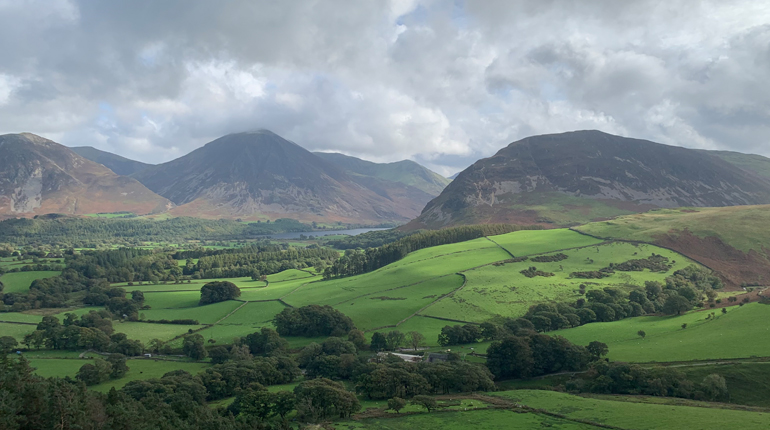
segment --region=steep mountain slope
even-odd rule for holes
[[[71,147],[70,149],[79,155],[89,160],[103,165],[119,175],[128,176],[150,166],[151,165],[133,160],[108,152],[104,151],[88,146],[82,146],[80,147]]]
[[[536,136],[514,142],[491,157],[480,160],[459,174],[439,197],[430,202],[410,227],[438,227],[455,224],[489,222],[544,223],[562,225],[573,225],[593,220],[649,210],[657,207],[704,206],[732,206],[770,203],[770,180],[740,168],[710,153],[611,135],[597,131],[578,131],[568,133]]]
[[[299,146],[267,130],[232,134],[215,140],[184,156],[170,162],[148,168],[132,176],[154,191],[179,205],[171,214],[252,219],[288,217],[310,221],[380,222],[402,222],[416,211],[401,208],[386,196],[380,195],[358,183],[343,170]]]
[[[402,184],[416,188],[433,197],[438,196],[441,192],[451,181],[413,161],[407,160],[389,163],[376,163],[337,153],[331,153],[315,152],[318,156],[348,171],[359,175],[373,177]]]
[[[339,167],[349,174],[352,180],[379,195],[392,201],[405,213],[413,213],[415,217],[429,201],[439,195],[449,181],[441,176],[412,161],[405,160],[399,162],[380,164],[367,161],[337,153],[314,153],[319,157]]]
[[[765,178],[770,179],[770,158],[754,154],[747,154],[729,151],[703,151],[716,156],[736,166]]]
[[[135,180],[115,173],[102,165],[83,158],[64,146],[33,134],[24,133],[0,135],[0,216],[26,216],[49,213],[83,214],[99,212],[127,211],[142,214],[164,211],[172,205],[168,200],[157,195]]]

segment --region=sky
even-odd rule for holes
[[[336,151],[378,162],[411,159],[448,176],[514,141],[533,135],[588,129],[693,148],[730,150],[770,155],[770,1],[488,0],[484,1],[354,0],[315,1],[197,0],[0,0],[0,133],[32,132],[69,146],[91,146],[145,162],[161,164],[226,134],[266,128],[313,151]]]

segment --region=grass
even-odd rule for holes
[[[201,296],[199,291],[180,291],[176,292],[154,292],[145,294],[145,305],[151,306],[151,309],[176,309],[197,307]]]
[[[195,375],[211,365],[206,363],[171,361],[148,359],[128,359],[129,372],[122,378],[108,381],[89,388],[101,392],[108,392],[112,387],[119,389],[130,381],[162,377],[166,373],[176,370],[183,370]],[[44,377],[63,377],[67,376],[74,378],[81,366],[87,363],[93,363],[93,359],[63,358],[29,358],[30,364],[35,369],[34,374]]]
[[[122,378],[115,380],[111,380],[101,384],[91,387],[93,390],[106,393],[112,388],[120,389],[130,381],[155,378],[159,378],[169,372],[176,370],[184,370],[194,375],[204,370],[211,365],[207,363],[171,361],[148,359],[128,359],[129,372]]]
[[[40,315],[29,314],[16,312],[9,312],[5,313],[0,313],[0,321],[17,322],[38,323],[42,320],[42,316]]]
[[[24,324],[0,323],[0,336],[10,336],[14,338],[21,344],[24,336],[36,330],[36,326],[32,325]]]
[[[369,330],[379,327],[390,325],[395,325],[435,301],[440,297],[457,289],[463,284],[463,278],[459,275],[450,275],[445,277],[429,280],[419,284],[380,293],[372,294],[354,299],[335,306],[339,310],[354,320],[358,328],[362,330]]]
[[[770,342],[763,341],[770,335],[770,327],[760,322],[766,321],[770,316],[770,306],[757,303],[751,303],[741,307],[737,306],[726,308],[728,312],[724,315],[717,311],[713,320],[705,320],[710,311],[691,312],[680,316],[661,317],[649,316],[630,318],[610,323],[592,323],[579,327],[552,332],[548,334],[563,336],[575,344],[585,345],[596,339],[609,345],[609,359],[617,361],[640,362],[666,362],[700,360],[744,358],[754,356],[770,356]],[[640,330],[646,331],[646,337],[642,340],[636,333]],[[680,327],[683,323],[689,324],[685,330]]]
[[[493,393],[494,395],[517,401],[527,406],[566,416],[573,419],[578,419],[626,429],[650,430],[657,429],[699,430],[708,429],[739,428],[743,430],[758,429],[766,429],[770,424],[770,414],[726,409],[685,406],[675,406],[663,404],[637,403],[580,397],[551,391],[523,390]]]
[[[567,420],[529,413],[518,413],[513,411],[498,409],[483,409],[479,410],[436,413],[422,413],[393,418],[377,418],[335,423],[335,428],[342,430],[391,430],[432,429],[455,430],[478,429],[529,429],[546,428],[562,430],[581,430],[594,429],[595,427],[589,425],[572,422]]]
[[[246,301],[276,300],[292,292],[292,291],[305,284],[319,280],[321,277],[305,277],[307,278],[302,278],[277,282],[270,282],[267,287],[257,288],[242,289],[239,300]]]
[[[197,325],[187,325],[159,324],[136,322],[114,322],[113,326],[116,332],[125,333],[129,339],[138,340],[147,345],[150,340],[157,338],[166,341],[178,336],[186,333],[190,330],[195,330],[203,326]]]
[[[719,374],[725,378],[730,396],[730,403],[759,407],[770,408],[770,362],[757,362],[755,363],[735,363],[678,368],[677,370],[684,372],[692,382],[699,383],[707,376],[711,374]]]
[[[290,269],[275,274],[269,275],[267,277],[268,282],[272,283],[297,279],[304,278],[313,277],[317,275],[301,270],[294,269]],[[305,270],[312,271],[314,270],[311,268]]]
[[[0,280],[4,285],[3,293],[19,293],[28,291],[32,282],[38,279],[50,278],[51,277],[57,276],[62,272],[56,271],[31,271],[27,272],[19,272],[7,273],[1,276]]]
[[[336,305],[366,294],[373,294],[450,274],[495,261],[506,259],[510,256],[492,243],[487,242],[491,247],[479,247],[474,250],[454,251],[452,244],[411,253],[407,258],[372,272],[352,277],[310,284],[306,287],[300,288],[283,299],[293,306],[301,306],[309,304],[325,304]],[[442,248],[444,254],[437,256],[429,255],[437,252],[435,248]],[[425,254],[421,251],[431,251]]]
[[[202,324],[213,324],[240,306],[241,302],[231,301],[227,301],[201,306],[197,306],[185,308],[164,309],[160,308],[140,311],[140,316],[143,314],[146,320],[155,320],[166,319],[170,320],[179,319],[190,319],[197,320]]]
[[[572,231],[567,229],[554,229],[552,230],[526,230],[490,237],[494,241],[517,257],[556,251],[557,250],[588,246],[597,244],[602,242],[602,241]]]
[[[496,315],[515,317],[523,315],[534,304],[546,302],[573,302],[582,296],[578,295],[579,285],[586,283],[588,290],[615,287],[628,291],[631,285],[642,287],[645,281],[663,281],[675,271],[694,263],[678,254],[658,247],[615,242],[565,251],[569,258],[558,262],[538,263],[527,261],[496,266],[487,266],[465,272],[468,280],[466,287],[456,294],[427,309],[423,314],[465,321],[482,322]],[[587,280],[568,277],[570,273],[578,271],[594,271],[613,263],[621,263],[631,259],[646,258],[653,253],[665,256],[676,263],[667,273],[654,273],[647,270],[640,272],[619,272],[607,278]],[[519,272],[530,266],[535,266],[540,270],[552,273],[556,276],[527,278]]]
[[[734,207],[661,209],[639,214],[624,216],[613,220],[592,223],[577,227],[578,230],[601,237],[652,242],[657,237],[668,234],[672,231],[681,231],[688,230],[696,236],[702,238],[710,236],[718,237],[728,244],[744,252],[752,250],[762,253],[770,240],[770,231],[757,226],[765,226],[770,224],[770,206],[732,206]]]

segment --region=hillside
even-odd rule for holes
[[[770,235],[764,227],[770,224],[770,205],[715,208],[697,208],[663,209],[641,214],[625,216],[610,221],[596,222],[577,227],[575,229],[598,237],[648,242],[672,248],[716,270],[730,283],[736,285],[743,283],[766,285],[770,279],[770,259],[767,245],[770,241]]]
[[[218,218],[271,219],[289,217],[307,221],[339,221],[363,223],[403,222],[415,214],[415,209],[401,208],[398,203],[361,185],[343,170],[299,146],[267,130],[253,132],[231,134],[218,139],[178,159],[146,169],[132,176],[152,190],[179,205],[171,214]]]
[[[770,179],[770,158],[754,154],[747,154],[730,151],[705,151],[741,168],[745,170],[753,173],[762,177]]]
[[[89,160],[103,165],[119,175],[128,176],[144,169],[151,164],[144,163],[126,158],[109,152],[104,151],[88,146],[82,146],[69,148],[79,155]]]
[[[571,225],[659,208],[668,208],[685,206],[714,207],[770,203],[770,179],[746,170],[711,153],[616,136],[596,131],[577,131],[566,133],[530,137],[510,144],[491,157],[480,160],[459,174],[438,197],[429,203],[418,218],[409,225],[413,228],[492,222],[537,223],[560,225]]]
[[[337,153],[331,153],[315,152],[316,155],[348,171],[358,175],[377,178],[388,181],[396,182],[408,186],[416,188],[433,197],[438,196],[451,181],[411,160],[405,160],[389,163],[376,163]]]
[[[438,196],[450,181],[443,177],[412,161],[407,160],[391,163],[375,163],[337,153],[322,153],[318,152],[314,154],[344,170],[353,181],[381,196],[393,201],[402,212],[417,214],[422,210],[429,201]]]
[[[0,217],[27,216],[50,213],[81,214],[123,211],[144,214],[164,211],[173,205],[167,200],[155,194],[134,179],[117,175],[110,169],[81,157],[65,146],[33,134],[24,133],[0,135]]]

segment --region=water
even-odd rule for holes
[[[300,239],[300,235],[309,236],[311,235],[315,237],[334,235],[345,235],[354,236],[373,231],[390,230],[387,228],[358,228],[360,229],[336,230],[325,230],[305,232],[295,232],[279,233],[262,236],[260,237],[267,237],[278,240],[283,239],[285,240],[290,239]]]

